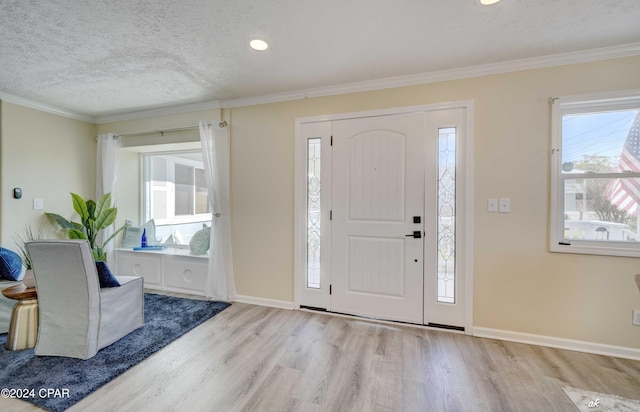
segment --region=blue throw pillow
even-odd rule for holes
[[[107,265],[105,261],[97,261],[95,262],[99,280],[100,286],[102,288],[118,287],[121,286],[117,279],[112,273]]]
[[[12,281],[20,281],[22,278],[22,260],[20,256],[16,253],[8,249],[0,247],[0,277]]]

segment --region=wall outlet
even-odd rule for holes
[[[499,198],[499,212],[502,213],[510,213],[511,211],[510,202],[510,198]]]
[[[633,312],[633,317],[632,321],[633,325],[640,326],[640,309],[634,309]]]

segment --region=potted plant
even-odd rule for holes
[[[73,208],[80,217],[81,223],[70,221],[57,214],[51,213],[44,213],[59,226],[66,230],[67,237],[70,239],[83,239],[88,240],[93,253],[94,260],[106,262],[107,258],[105,247],[116,235],[126,227],[126,224],[119,228],[110,236],[100,244],[97,239],[100,232],[115,221],[117,214],[117,208],[111,206],[111,193],[104,194],[97,202],[92,200],[86,200],[74,193],[71,193]]]
[[[32,287],[35,286],[31,260],[25,245],[28,242],[35,240],[39,240],[44,238],[44,234],[43,225],[35,229],[31,225],[26,225],[23,234],[14,234],[14,240],[18,249],[18,252],[21,257],[23,265],[25,268],[25,274],[22,282],[28,287]]]

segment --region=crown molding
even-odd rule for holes
[[[81,114],[57,107],[48,105],[31,100],[9,94],[8,93],[0,92],[0,100],[10,103],[33,109],[53,114],[64,117],[82,121],[93,124],[95,124],[96,120],[95,117],[87,115]]]
[[[221,102],[217,100],[212,100],[210,101],[200,102],[153,109],[136,111],[132,112],[108,115],[100,116],[96,116],[95,121],[96,124],[100,124],[145,118],[171,115],[192,112],[207,110],[213,110],[222,108]]]
[[[302,91],[287,93],[294,98],[288,100],[329,96],[411,86],[470,78],[558,66],[591,62],[619,58],[630,57],[640,55],[640,42],[626,45],[602,48],[507,61],[424,73],[413,75],[390,77],[381,79],[308,89]],[[278,102],[284,101],[285,94],[274,94],[234,100],[224,102],[224,106],[228,108]]]
[[[456,80],[528,70],[636,56],[640,55],[640,42],[629,44],[521,59],[411,75],[401,76],[322,87],[227,100],[214,100],[196,103],[172,106],[162,108],[99,116],[92,117],[0,92],[0,99],[5,101],[70,118],[95,124],[99,124],[184,113],[205,110],[231,108],[298,100],[309,98],[364,92]]]
[[[251,97],[228,100],[223,101],[223,108],[233,108],[256,105],[274,103],[306,99],[308,96],[306,91],[303,90],[299,91],[287,92],[281,93],[277,93]]]

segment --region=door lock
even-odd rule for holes
[[[421,232],[422,231],[413,231],[413,233],[408,235],[405,236],[407,237],[420,238],[422,237]]]

